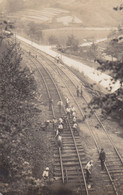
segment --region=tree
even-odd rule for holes
[[[98,50],[97,45],[93,42],[90,48],[89,54],[90,52],[90,54],[93,58],[95,60],[98,55]]]
[[[28,24],[26,28],[26,32],[29,37],[30,35],[30,38],[37,40],[35,41],[40,41],[43,37],[42,32],[39,25],[36,23],[32,22]]]
[[[5,124],[6,126],[6,120],[8,124],[14,123],[12,124],[18,124],[18,127],[21,122],[21,117],[23,117],[23,109],[22,102],[34,97],[33,92],[35,89],[35,84],[34,79],[30,72],[28,68],[24,68],[21,64],[22,58],[21,54],[21,50],[18,44],[14,43],[12,42],[14,41],[7,40],[5,39],[1,46],[1,51],[2,55],[0,57],[0,66],[1,74],[0,78],[1,90],[1,100],[3,113],[2,117],[5,119],[5,123],[3,123],[3,125]]]
[[[122,37],[123,31],[120,27],[119,30],[112,33],[109,38],[109,42],[106,49],[105,48],[105,53],[112,56],[112,60],[114,56],[115,57],[117,58],[117,61],[103,61],[103,64],[100,60],[99,63],[100,66],[97,68],[103,71],[109,71],[111,76],[112,76],[112,81],[110,82],[115,83],[116,81],[120,81],[120,87],[118,90],[111,94],[105,94],[107,95],[101,94],[99,96],[95,96],[90,103],[90,104],[94,109],[97,108],[102,108],[102,112],[107,118],[107,115],[111,115],[110,114],[116,118],[119,118],[121,121],[122,123],[123,113],[123,51],[123,42]],[[121,11],[123,10],[123,6],[121,3],[121,5],[114,8],[112,8],[116,11]],[[111,87],[110,87],[111,89],[113,88]]]
[[[112,8],[116,11],[122,11],[123,9],[123,4],[118,5],[120,6],[114,7]]]
[[[49,36],[49,40],[48,38],[49,44],[53,45],[54,44],[58,44],[58,42],[57,38],[53,35]]]
[[[73,35],[69,35],[71,36],[68,36],[68,38],[66,42],[66,46],[71,47],[74,51],[78,49],[79,42]]]

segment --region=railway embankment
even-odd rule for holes
[[[118,80],[114,85],[111,81],[112,77],[106,74],[96,70],[97,69],[92,68],[85,64],[76,60],[75,60],[63,55],[62,56],[57,52],[52,50],[51,46],[42,46],[29,40],[17,35],[17,38],[40,50],[55,58],[59,57],[62,58],[63,63],[68,66],[76,69],[81,73],[88,77],[92,80],[92,83],[96,83],[100,85],[105,89],[108,89],[110,91],[111,88],[110,88],[112,85],[112,89],[111,92],[113,92],[119,88],[120,87],[120,83]]]

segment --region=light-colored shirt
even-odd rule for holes
[[[76,122],[76,117],[73,117],[73,122]]]
[[[77,128],[77,124],[75,123],[73,126],[73,128]]]
[[[57,123],[57,119],[53,119],[53,123],[56,124]]]
[[[70,108],[66,108],[66,112],[69,113],[70,113]]]
[[[48,178],[49,176],[49,171],[45,171],[47,170],[43,171],[42,177],[43,176],[44,178]]]
[[[63,119],[61,118],[59,118],[59,122],[62,123],[63,123]]]
[[[66,103],[69,103],[69,99],[67,97],[66,99]]]
[[[85,167],[85,169],[89,171],[91,174],[91,170],[93,166],[92,162],[91,164],[89,161]]]
[[[75,117],[76,116],[76,112],[73,112],[72,116]]]
[[[75,112],[75,108],[73,106],[71,109],[72,112]]]
[[[58,101],[57,104],[58,106],[62,106],[63,104],[63,102],[62,101]]]
[[[58,141],[62,142],[62,136],[59,135],[58,137]]]
[[[63,125],[61,123],[58,127],[58,129],[63,129]]]

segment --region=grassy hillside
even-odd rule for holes
[[[4,0],[2,4],[0,5],[2,6],[8,10],[12,12],[14,12],[14,11],[26,8],[36,9],[40,9],[46,7],[53,7],[66,9],[68,10],[73,14],[79,17],[83,22],[85,26],[116,26],[120,24],[122,20],[122,14],[113,10],[113,7],[118,5],[119,3],[120,5],[121,0],[118,1],[116,0],[91,0],[46,0],[48,1],[42,0],[17,0]]]
[[[59,3],[60,7],[65,8],[67,7],[67,9],[73,12],[82,19],[85,25],[90,26],[117,26],[121,21],[121,13],[115,12],[113,9],[113,7],[117,5],[117,0],[96,0],[71,0],[72,3],[70,5],[70,0],[66,0]],[[120,4],[120,1],[119,2]]]

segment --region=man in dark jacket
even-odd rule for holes
[[[102,148],[99,155],[99,159],[101,162],[101,167],[103,171],[105,166],[104,165],[104,164],[106,157],[106,155],[103,148]]]

